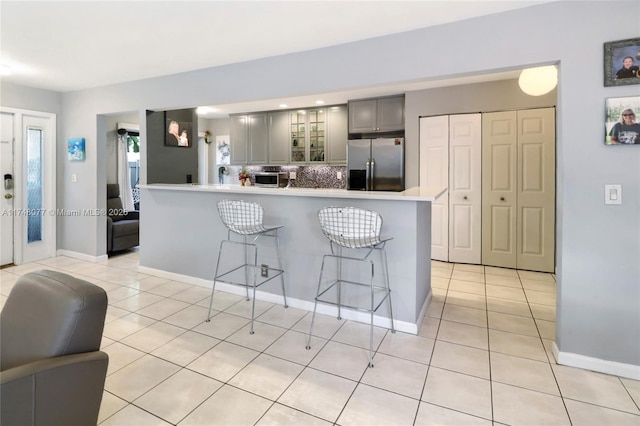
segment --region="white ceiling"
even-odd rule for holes
[[[456,0],[440,1],[122,1],[15,1],[1,0],[0,5],[0,63],[10,66],[13,74],[0,77],[6,81],[33,87],[64,92],[177,73],[329,46],[487,15],[547,2],[523,0],[509,1]],[[267,104],[221,105],[215,107],[222,113],[276,108],[275,102],[285,102],[291,107],[312,105],[316,97],[307,98],[274,100]],[[326,104],[341,103],[349,98],[402,92],[404,88],[378,88],[356,92],[324,94]],[[515,77],[513,72],[500,75],[478,76],[463,80],[415,83],[413,89]]]

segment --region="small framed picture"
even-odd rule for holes
[[[640,84],[640,38],[634,38],[625,40],[604,43],[604,86],[616,86]]]
[[[640,96],[634,96],[632,97],[610,98],[606,99],[605,114],[605,145],[640,145],[640,125],[637,114],[640,112]]]
[[[230,135],[217,135],[216,138],[216,148],[217,146],[216,155],[216,164],[223,165],[230,165]]]
[[[68,160],[73,161],[81,161],[85,160],[85,138],[75,138],[73,139],[68,139]]]
[[[192,134],[190,122],[179,121],[171,116],[169,111],[166,114],[166,126],[167,130],[165,134],[165,146],[190,147],[191,145],[191,140]]]

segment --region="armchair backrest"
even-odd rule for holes
[[[112,218],[113,221],[117,221],[124,218],[123,211],[123,204],[120,195],[119,188],[119,184],[107,184],[107,215]]]
[[[102,337],[107,306],[107,296],[104,289],[88,282],[57,271],[43,270],[25,274],[16,283],[10,293],[0,314],[0,371],[42,359],[99,350]]]

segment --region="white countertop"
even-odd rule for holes
[[[288,196],[334,198],[363,199],[388,200],[399,201],[434,201],[445,192],[447,188],[423,187],[418,186],[409,188],[401,192],[377,191],[357,191],[342,189],[300,188],[271,188],[251,186],[230,185],[208,184],[210,185],[188,184],[149,184],[147,185],[139,185],[139,188],[155,190],[183,191],[200,192],[217,192],[241,194],[281,195]]]

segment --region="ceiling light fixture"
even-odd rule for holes
[[[557,69],[555,65],[549,65],[551,66],[546,66],[524,69],[520,75],[519,80],[519,85],[522,91],[531,96],[540,96],[548,93],[556,87],[558,79],[557,74]]]
[[[325,102],[322,100],[317,100],[315,103],[318,105],[323,105]]]
[[[284,104],[280,104],[279,107],[282,108],[287,108],[288,106],[289,105],[282,103]]]

